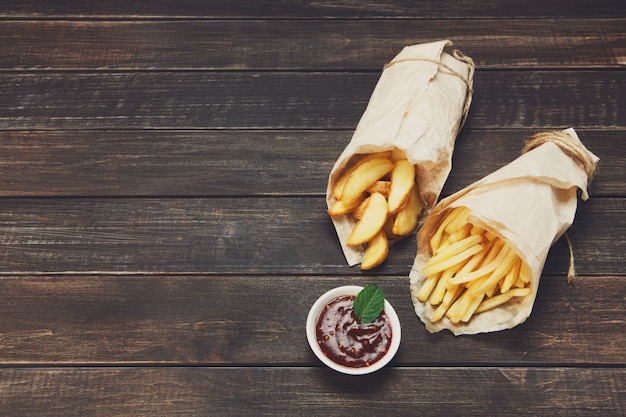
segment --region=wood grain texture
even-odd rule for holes
[[[77,366],[96,365],[121,366],[131,365],[258,366],[321,365],[309,349],[305,334],[306,315],[318,296],[336,286],[377,282],[398,314],[403,326],[402,344],[391,366],[425,366],[429,364],[487,366],[494,364],[541,366],[551,365],[620,366],[622,349],[626,342],[625,324],[626,306],[618,301],[626,296],[622,278],[613,276],[581,276],[574,285],[568,285],[565,276],[543,276],[533,311],[526,322],[511,330],[458,338],[446,331],[429,334],[413,311],[407,271],[405,275],[353,275],[346,277],[291,275],[278,276],[172,275],[134,276],[87,275],[65,276],[4,276],[0,282],[4,301],[0,308],[3,319],[0,323],[0,364],[45,364],[59,366]]]
[[[258,196],[324,196],[329,174],[337,158],[353,136],[352,130],[242,130],[226,131],[204,130],[185,131],[177,130],[123,130],[119,131],[53,130],[49,131],[0,131],[0,154],[4,156],[0,168],[0,197],[42,196],[51,197],[108,196],[112,197],[147,196],[191,197]],[[519,156],[525,140],[536,131],[530,129],[482,130],[468,128],[461,132],[456,142],[452,170],[441,195],[448,195],[455,192],[510,162]],[[575,129],[587,147],[601,159],[589,191],[592,198],[626,196],[626,142],[622,130],[599,130]]]
[[[226,273],[319,274],[351,275],[356,271],[347,267],[323,198],[276,197],[272,198],[106,199],[6,198],[0,200],[0,272],[6,273],[74,272],[173,273],[204,273],[217,275]],[[622,272],[624,255],[626,251],[626,224],[620,220],[626,215],[626,200],[622,198],[602,198],[580,203],[575,221],[569,232],[578,261],[577,269],[580,274],[618,274]],[[407,275],[415,255],[414,236],[395,245],[386,263],[377,272]],[[566,275],[569,257],[565,243],[562,239],[553,246],[545,273]]]
[[[626,51],[623,46],[626,41],[626,19],[554,20],[539,19],[469,20],[399,20],[383,19],[375,22],[368,20],[314,20],[277,22],[270,20],[146,21],[0,21],[1,70],[231,70],[319,70],[380,71],[404,46],[438,40],[442,35],[454,42],[454,46],[473,58],[478,69],[515,68],[623,68],[626,63]]]
[[[134,415],[167,416],[210,415],[215,416],[249,415],[253,416],[333,415],[338,411],[365,416],[403,416],[418,412],[420,416],[436,416],[456,414],[472,417],[489,415],[508,416],[544,416],[603,417],[609,415],[623,415],[626,371],[622,369],[548,368],[403,368],[386,370],[379,374],[358,378],[333,375],[330,370],[313,368],[198,368],[154,368],[18,369],[4,370],[0,377],[0,387],[5,394],[0,398],[0,407],[13,410],[22,415],[39,415],[62,416],[74,414],[111,417],[128,415],[130,409]],[[605,395],[598,397],[590,387],[595,387]]]
[[[287,2],[244,0],[235,1],[221,0],[204,1],[200,0],[188,0],[183,2],[171,0],[159,0],[148,3],[138,2],[128,2],[123,0],[89,1],[83,2],[79,5],[70,0],[58,0],[53,3],[42,0],[24,2],[17,0],[5,0],[0,11],[0,17],[57,18],[103,18],[120,17],[137,19],[148,18],[261,18],[277,19],[290,18],[296,19],[325,18],[371,18],[375,17],[394,18],[464,18],[468,16],[488,18],[519,17],[534,17],[551,18],[574,17],[581,18],[626,16],[626,8],[623,2],[616,0],[557,0],[550,2],[534,0],[515,0],[504,3],[496,0],[458,0],[446,2],[416,2],[409,0],[362,1],[348,0],[321,2],[304,0]]]
[[[496,1],[378,1],[156,0],[151,2],[6,0],[0,4],[0,389],[0,416],[222,416],[239,415],[602,416],[625,415],[626,383],[625,356],[626,156],[626,71],[626,2],[616,0]],[[405,45],[449,38],[477,63],[471,112],[455,148],[452,172],[442,195],[456,191],[518,157],[524,139],[540,130],[574,127],[587,147],[602,158],[587,202],[580,202],[570,234],[579,279],[571,286],[566,279],[570,252],[563,237],[550,249],[532,314],[521,326],[494,333],[457,337],[446,331],[430,335],[414,313],[407,280],[416,250],[414,236],[395,244],[385,265],[366,273],[347,267],[325,207],[324,194],[330,168],[351,137],[384,66]],[[304,326],[309,308],[320,294],[338,285],[379,283],[401,318],[404,338],[392,365],[371,376],[356,379],[330,371],[315,358],[306,341]]]
[[[70,129],[354,129],[366,107],[380,73],[336,73],[322,72],[300,73],[264,72],[175,72],[115,73],[92,73],[0,74],[0,92],[4,98],[0,105],[0,130]],[[477,129],[528,128],[536,129],[565,127],[622,129],[626,127],[626,103],[620,93],[626,89],[626,71],[515,71],[486,72],[476,72],[474,87],[476,91],[466,126]]]

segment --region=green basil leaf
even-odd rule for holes
[[[384,293],[379,287],[374,284],[368,284],[358,293],[353,302],[353,310],[355,314],[359,319],[362,324],[368,324],[377,319],[384,308]]]

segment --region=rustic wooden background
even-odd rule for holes
[[[8,1],[0,3],[0,414],[5,416],[250,415],[460,415],[605,416],[626,414],[626,267],[626,2],[614,0],[578,1],[344,1],[321,2],[293,1]],[[453,170],[442,194],[454,192],[518,157],[524,140],[536,131],[574,127],[588,148],[602,158],[586,202],[581,202],[570,233],[579,277],[574,285],[567,285],[568,250],[562,238],[550,251],[533,314],[526,323],[509,331],[466,337],[428,333],[412,311],[407,275],[415,253],[414,237],[395,245],[386,264],[369,274],[347,267],[325,210],[324,193],[331,166],[350,138],[383,67],[403,46],[447,38],[476,61],[475,92],[468,121],[457,141]],[[390,368],[363,378],[341,376],[321,366],[309,350],[303,330],[308,309],[319,295],[334,286],[370,282],[381,284],[404,324],[402,346]]]

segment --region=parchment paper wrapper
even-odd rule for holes
[[[588,198],[587,187],[599,158],[585,148],[572,128],[557,133],[568,142],[563,146],[573,148],[576,155],[549,139],[542,144],[523,154],[512,162],[462,190],[440,201],[431,212],[418,233],[418,250],[410,275],[410,288],[416,313],[431,333],[447,329],[457,335],[496,331],[511,328],[525,321],[531,314],[544,264],[549,250],[573,222],[577,206],[577,193],[580,188],[583,201]],[[476,315],[467,323],[454,324],[445,317],[436,323],[429,322],[434,310],[428,301],[420,302],[416,295],[425,278],[421,272],[427,260],[431,257],[429,241],[447,211],[458,206],[465,206],[471,209],[470,222],[498,235],[506,241],[528,265],[532,272],[532,291],[529,296],[515,298],[496,308]]]
[[[329,176],[326,201],[329,209],[335,201],[331,191],[343,168],[347,166],[354,155],[390,150],[396,148],[405,153],[408,161],[416,166],[416,181],[426,210],[435,204],[451,169],[451,161],[455,140],[469,108],[473,75],[473,61],[456,50],[453,56],[443,50],[452,44],[448,39],[437,42],[407,46],[386,66],[372,94],[368,105],[357,126],[351,140],[336,162]],[[346,241],[355,224],[350,216],[339,216],[332,219],[347,262],[351,267],[361,262],[363,248],[347,246]]]

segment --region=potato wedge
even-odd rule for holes
[[[419,216],[424,208],[420,198],[417,186],[416,184],[411,191],[408,201],[397,213],[393,224],[392,233],[398,236],[405,236],[412,232],[417,226]]]
[[[384,231],[380,230],[368,243],[360,266],[360,270],[369,270],[381,264],[387,258],[389,247],[388,240]]]
[[[369,203],[369,199],[364,197],[360,204],[353,210],[352,215],[355,220],[358,221],[363,217],[363,214],[368,203]]]
[[[382,196],[388,197],[391,187],[391,181],[380,180],[378,181],[377,181],[369,187],[366,191],[371,194],[378,192],[382,194],[384,195]]]
[[[336,200],[333,204],[327,211],[330,216],[338,216],[347,214],[352,212],[361,204],[365,197],[364,194],[361,198],[357,199],[352,202],[348,203],[342,200]]]
[[[349,203],[357,199],[371,186],[376,182],[391,172],[395,164],[390,160],[386,158],[377,158],[375,159],[369,160],[362,164],[355,170],[350,175],[343,189],[342,195],[341,199],[348,203]]]
[[[414,187],[415,183],[415,167],[405,159],[395,161],[395,164],[390,174],[391,184],[388,200],[390,214],[395,214],[406,202],[409,199],[411,191]]]
[[[351,233],[347,239],[347,244],[353,246],[361,245],[369,241],[381,230],[384,225],[388,215],[388,206],[387,201],[383,195],[379,193],[375,193],[366,199],[368,201],[361,219],[357,222]]]
[[[392,151],[384,151],[365,155],[353,165],[348,168],[344,170],[340,177],[336,180],[333,190],[333,196],[337,199],[341,199],[343,194],[343,189],[347,181],[350,176],[359,166],[368,161],[373,159],[384,158],[388,159],[392,156]]]

